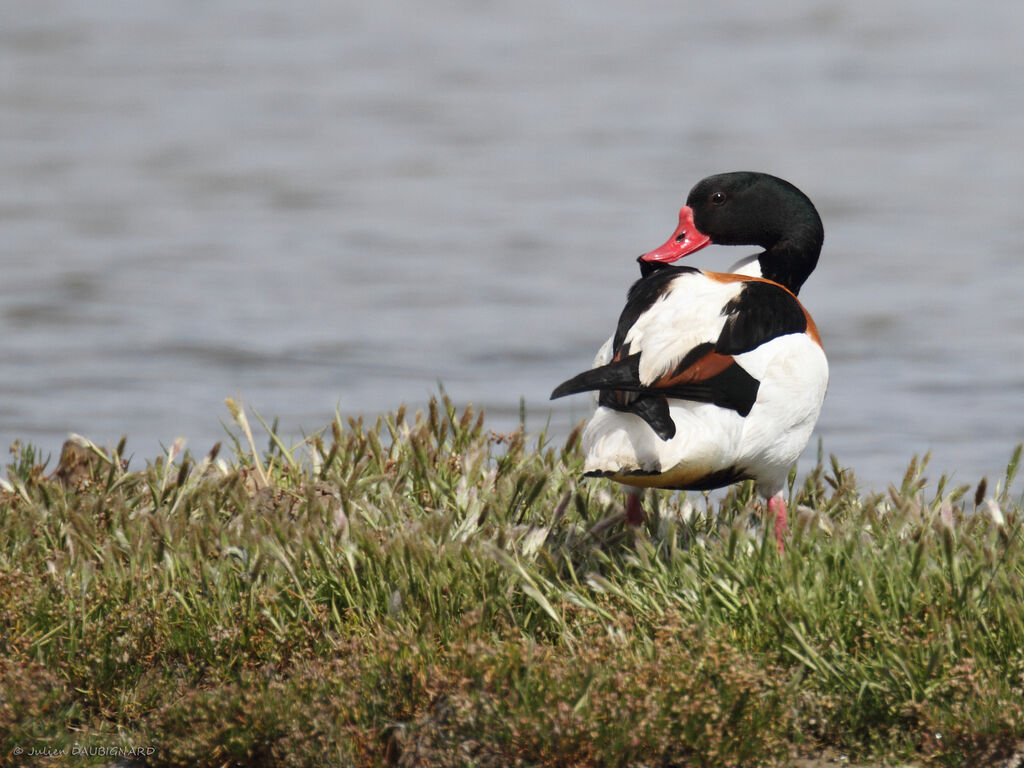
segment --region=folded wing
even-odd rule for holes
[[[580,392],[598,390],[599,405],[640,416],[664,441],[674,436],[676,429],[669,412],[668,399],[710,403],[746,416],[756,401],[760,382],[736,361],[736,357],[784,334],[804,332],[807,328],[807,315],[795,297],[780,285],[759,279],[700,272],[686,267],[662,269],[634,284],[613,339],[612,360],[575,376],[558,386],[551,395],[552,399]]]

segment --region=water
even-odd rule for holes
[[[786,1],[754,6],[657,2],[565,4],[463,0],[280,4],[266,0],[168,3],[8,0],[0,27],[0,442],[28,441],[54,453],[70,430],[109,445],[124,435],[140,461],[181,435],[199,453],[223,437],[224,397],[238,395],[295,438],[325,426],[334,411],[371,414],[425,402],[441,381],[455,400],[483,406],[493,429],[510,428],[525,397],[529,427],[563,433],[590,408],[586,396],[549,404],[552,386],[585,367],[613,326],[641,252],[665,241],[688,188],[705,174],[738,169],[766,170],[795,182],[816,201],[826,225],[826,251],[801,296],[819,324],[831,362],[831,387],[816,435],[870,487],[898,481],[911,455],[932,450],[932,475],[951,470],[958,481],[995,480],[1024,431],[1024,263],[1019,252],[1024,233],[1024,16],[1015,3]],[[743,253],[713,246],[689,262],[722,269]]]

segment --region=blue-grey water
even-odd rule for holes
[[[666,240],[689,186],[708,173],[742,169],[769,171],[795,182],[816,201],[826,225],[825,253],[800,296],[818,322],[831,362],[831,385],[816,436],[870,487],[898,481],[911,455],[931,450],[933,475],[949,470],[961,482],[998,477],[1024,429],[1024,12],[1010,0],[983,3],[787,0],[759,4],[597,0],[589,3],[383,0],[379,2],[8,0],[0,16],[0,442],[29,441],[52,453],[72,430],[107,445],[128,434],[129,451],[144,460],[181,435],[200,453],[223,437],[224,397],[239,396],[296,439],[325,425],[334,413],[369,415],[426,401],[441,381],[454,400],[484,407],[492,429],[510,428],[525,397],[529,427],[564,434],[591,406],[586,396],[549,404],[552,386],[585,367],[613,327],[640,253]],[[743,253],[713,246],[689,262],[722,269]]]

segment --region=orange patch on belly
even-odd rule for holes
[[[675,490],[707,490],[723,487],[749,478],[744,470],[733,466],[725,467],[711,467],[704,465],[689,465],[682,463],[664,472],[653,474],[622,472],[607,475],[611,479],[623,484],[639,487],[650,487]]]

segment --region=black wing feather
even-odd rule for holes
[[[667,399],[661,396],[641,396],[624,409],[642,418],[662,440],[668,440],[675,436],[676,426],[670,415]]]
[[[807,331],[807,318],[797,298],[784,288],[771,282],[752,280],[745,283],[740,293],[723,307],[723,315],[729,316],[715,345],[715,352],[726,355],[735,355],[750,351],[779,336]]]
[[[734,410],[741,416],[747,416],[755,403],[760,383],[737,363],[733,363],[719,373],[701,381],[660,388],[656,390],[659,395],[677,399],[711,403],[720,407]]]
[[[550,399],[556,399],[567,395],[596,390],[616,390],[639,391],[643,388],[639,380],[639,362],[640,354],[636,353],[625,358],[583,372],[559,385],[551,394]]]

